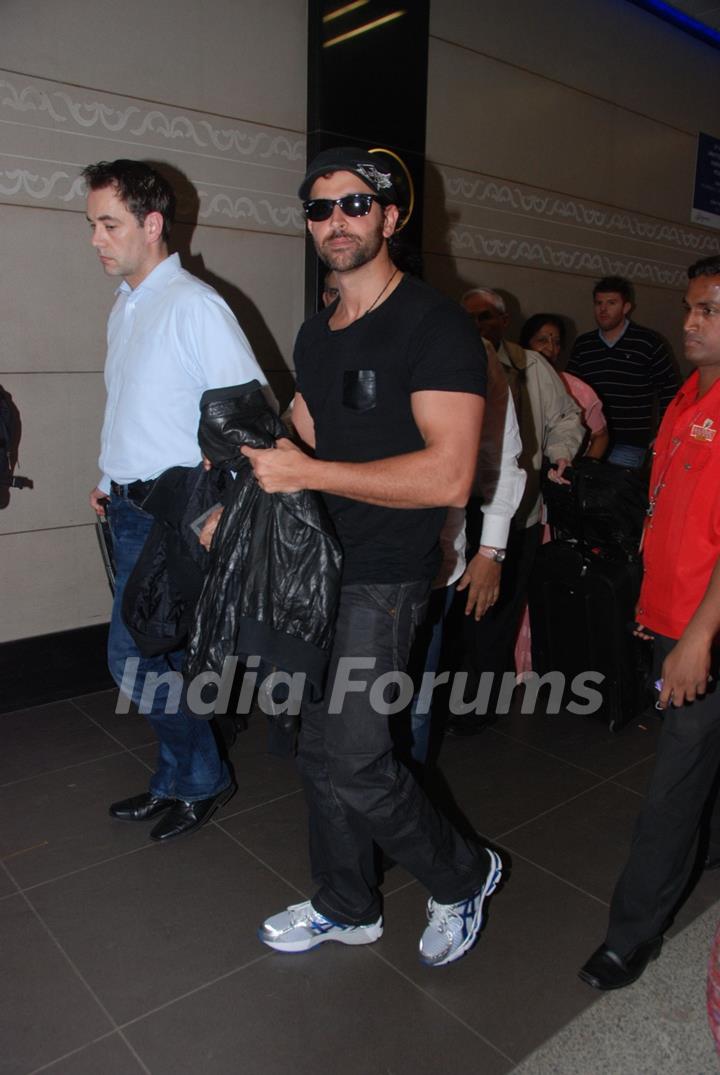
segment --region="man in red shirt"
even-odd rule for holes
[[[629,858],[612,896],[607,938],[579,971],[581,979],[599,990],[621,988],[634,982],[661,950],[663,935],[683,894],[695,863],[696,836],[705,810],[711,807],[713,786],[720,766],[720,703],[718,637],[720,630],[720,339],[720,257],[710,257],[691,265],[685,302],[684,341],[686,359],[696,367],[666,411],[655,447],[643,552],[645,574],[637,609],[638,635],[654,640],[655,674],[660,684],[658,707],[664,711],[653,776],[635,828]],[[720,845],[720,811],[715,811],[706,866],[714,866],[713,836]]]

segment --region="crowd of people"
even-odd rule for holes
[[[108,649],[112,677],[144,710],[158,738],[158,760],[147,790],[109,806],[119,821],[154,822],[149,837],[163,843],[199,829],[233,795],[235,778],[184,687],[174,707],[161,689],[144,705],[146,683],[188,670],[184,646],[147,656],[128,622],[125,593],[153,528],[157,489],[176,468],[218,476],[217,497],[195,530],[209,570],[189,652],[196,662],[202,636],[246,660],[291,673],[312,662],[312,684],[302,692],[297,755],[308,807],[310,859],[316,890],[312,898],[269,916],[258,930],[261,942],[281,952],[303,952],[327,941],[359,946],[383,935],[378,850],[414,875],[430,893],[418,953],[429,968],[454,962],[471,949],[483,925],[485,904],[502,881],[503,856],[455,829],[422,788],[434,716],[424,685],[443,679],[443,633],[453,609],[461,611],[456,661],[470,698],[489,682],[483,709],[451,717],[450,733],[475,734],[492,718],[503,673],[515,667],[515,649],[535,557],[544,535],[542,479],[567,486],[573,462],[583,455],[637,471],[646,466],[656,432],[644,550],[646,571],[637,611],[637,634],[654,638],[658,701],[664,717],[655,775],[612,906],[608,936],[580,973],[596,989],[618,988],[635,980],[655,955],[693,864],[694,842],[720,763],[720,707],[713,691],[714,639],[720,624],[720,513],[716,507],[716,431],[720,410],[720,260],[706,259],[690,268],[685,327],[686,358],[697,370],[679,392],[677,375],[663,338],[631,320],[634,292],[623,277],[604,277],[592,289],[596,328],[576,337],[565,372],[557,369],[566,345],[566,318],[539,312],[524,323],[518,344],[508,339],[509,315],[500,292],[477,285],[453,302],[395,264],[390,243],[404,208],[396,181],[380,155],[344,146],[324,151],[309,166],[299,191],[310,237],[327,270],[321,310],[301,326],[295,345],[296,392],[284,426],[267,406],[267,381],[242,330],[217,292],[186,272],[168,246],[174,194],[159,172],[137,161],[102,162],[85,168],[92,242],[106,274],[121,280],[108,325],[107,402],[101,440],[101,479],[91,495],[92,508],[110,519],[117,573]],[[293,525],[257,511],[257,497],[277,498]],[[408,717],[409,750],[393,734],[399,712]],[[232,574],[231,603],[214,588]],[[252,487],[256,514],[240,519]],[[707,865],[720,864],[712,845]]]

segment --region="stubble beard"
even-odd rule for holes
[[[321,245],[315,244],[317,253],[328,269],[339,272],[347,272],[361,267],[374,259],[379,253],[384,242],[383,229],[383,222],[379,222],[376,230],[362,238],[343,232],[336,232],[327,236]],[[354,248],[338,251],[326,248],[327,242],[341,235],[351,239],[356,244]]]

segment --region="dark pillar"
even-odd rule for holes
[[[398,156],[409,173],[414,204],[409,219],[398,235],[398,261],[419,260],[422,247],[422,207],[425,149],[429,0],[362,0],[354,3],[341,0],[309,0],[308,61],[308,161],[322,150],[337,145],[357,145],[369,150],[380,147]],[[306,251],[306,315],[318,309],[323,269],[308,239]],[[398,162],[398,175],[404,178],[402,165]]]

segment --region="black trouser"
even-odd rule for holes
[[[304,705],[298,754],[309,810],[310,853],[313,876],[319,888],[312,902],[316,910],[338,923],[359,924],[375,921],[381,913],[373,841],[422,882],[438,902],[449,903],[465,899],[481,886],[488,870],[487,855],[461,837],[431,804],[407,769],[394,758],[387,703],[375,707],[379,697],[369,695],[374,682],[387,673],[405,671],[415,628],[425,614],[430,584],[425,582],[385,585],[347,585],[342,591],[325,697],[319,702]],[[341,684],[347,680],[367,683],[363,691],[342,691]],[[391,705],[395,697],[389,684],[383,695]]]
[[[703,698],[684,706],[667,708],[663,715],[653,774],[634,832],[629,859],[617,884],[611,903],[607,945],[622,956],[630,954],[636,946],[662,933],[667,926],[688,882],[695,861],[696,839],[703,812],[708,804],[720,763],[720,691],[715,664],[711,689]],[[659,678],[663,661],[676,642],[663,636],[655,636],[654,677]],[[716,811],[711,843],[717,847],[719,818]]]
[[[483,672],[495,673],[490,705],[492,713],[503,672],[515,670],[514,655],[515,643],[527,595],[529,581],[541,537],[541,524],[535,524],[530,527],[519,529],[512,527],[509,535],[506,558],[502,568],[499,599],[477,622],[472,616],[464,617],[462,623],[463,646],[462,669],[469,674],[464,694],[468,700],[477,694],[480,677]],[[456,599],[463,607],[467,600],[467,592],[459,592]],[[477,551],[477,547],[470,546],[469,555]]]

